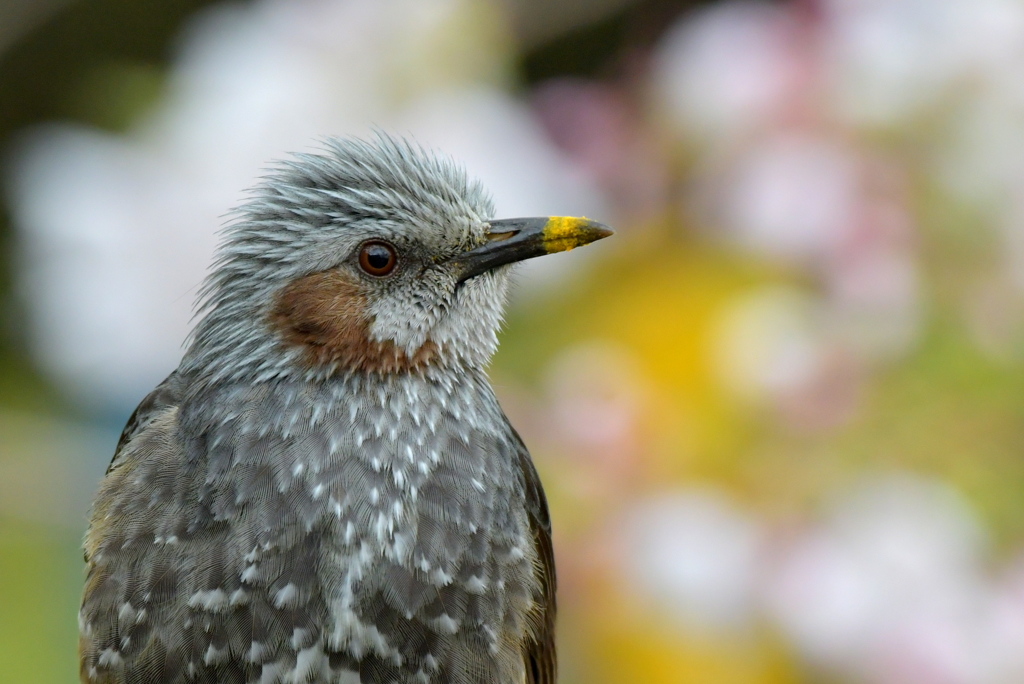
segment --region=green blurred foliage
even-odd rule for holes
[[[77,661],[75,647],[77,640],[77,613],[82,577],[80,539],[78,534],[0,517],[0,669],[6,682],[49,683],[77,681]]]

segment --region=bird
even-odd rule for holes
[[[86,578],[78,620],[80,679],[84,684],[409,683],[554,684],[556,581],[549,512],[541,483],[526,446],[503,412],[488,381],[487,366],[496,349],[511,273],[517,261],[576,248],[613,234],[611,228],[590,219],[558,216],[496,220],[487,190],[451,158],[405,139],[378,132],[369,138],[335,137],[271,165],[230,216],[197,302],[196,321],[178,367],[141,402],[126,424],[94,501],[84,544]]]

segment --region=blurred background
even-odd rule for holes
[[[492,375],[503,404],[534,454],[552,502],[559,572],[561,683],[1007,684],[1024,682],[1024,4],[1024,0],[790,0],[777,2],[670,0],[4,0],[0,5],[0,667],[4,681],[34,684],[76,681],[76,614],[82,579],[80,543],[90,499],[131,409],[179,361],[194,299],[225,215],[272,158],[316,147],[318,137],[385,129],[451,154],[492,189],[500,215],[584,214],[616,226],[618,236],[571,255],[532,262],[520,274]]]

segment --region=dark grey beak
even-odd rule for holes
[[[612,235],[613,231],[605,225],[585,218],[567,217],[534,217],[490,221],[487,235],[488,242],[478,247],[457,256],[449,262],[456,269],[458,283],[502,265],[549,254],[570,250]]]

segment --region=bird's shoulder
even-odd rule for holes
[[[181,381],[176,371],[170,375],[143,399],[131,415],[121,433],[112,458],[95,497],[85,541],[85,560],[93,567],[105,548],[129,544],[125,534],[132,529],[136,535],[140,526],[131,523],[143,514],[152,518],[162,502],[175,498],[168,487],[172,478],[167,477],[176,470],[181,459],[182,448],[177,438],[177,417],[181,396]]]
[[[151,426],[157,418],[163,416],[177,408],[181,401],[183,388],[183,380],[178,371],[174,371],[143,399],[130,416],[120,435],[112,458],[106,472],[110,472],[118,462],[126,447],[142,432]],[[164,430],[167,426],[161,426]]]

